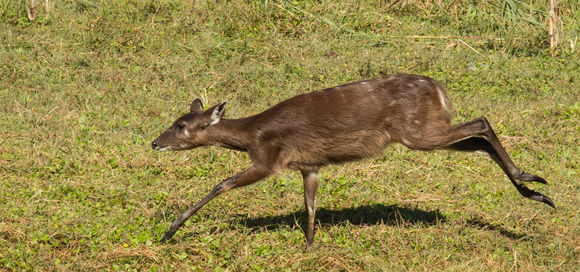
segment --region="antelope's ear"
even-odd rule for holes
[[[223,102],[213,107],[210,117],[210,121],[209,121],[208,125],[214,125],[218,123],[222,118],[225,112],[225,107],[227,103],[226,101]]]
[[[201,113],[203,110],[203,105],[200,99],[198,98],[197,98],[193,100],[190,106],[190,112],[199,113]]]

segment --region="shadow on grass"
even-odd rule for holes
[[[413,225],[426,226],[435,225],[439,223],[446,222],[446,216],[437,210],[427,211],[414,207],[391,205],[375,204],[337,210],[331,210],[324,208],[317,209],[316,218],[317,223],[323,226],[334,225],[340,225],[347,222],[354,225],[358,225],[362,226],[383,224],[388,225]],[[298,211],[284,215],[249,218],[245,215],[237,215],[237,222],[253,231],[268,230],[275,230],[290,226],[300,225],[303,229],[305,227],[306,215],[305,211]],[[496,224],[492,224],[480,219],[469,219],[467,223],[469,227],[496,232],[505,237],[516,240],[524,239],[529,235],[514,232]]]
[[[392,205],[375,204],[337,210],[331,210],[324,208],[317,209],[316,218],[316,224],[324,226],[337,225],[348,223],[355,225],[363,226],[384,224],[385,225],[394,225],[407,226],[411,225],[422,226],[429,226],[438,224],[446,221],[446,216],[437,210],[427,211],[415,207]],[[268,230],[277,230],[298,225],[304,230],[306,223],[306,213],[303,211],[297,211],[284,215],[255,217],[250,219],[244,214],[237,214],[235,219],[230,224],[232,228],[237,228],[237,225],[244,226],[253,232]],[[528,235],[514,232],[499,225],[494,224],[475,218],[467,220],[464,227],[481,229],[496,232],[505,237],[516,240],[521,240],[530,236]],[[185,233],[184,237],[195,235],[194,233]]]
[[[467,222],[470,226],[484,230],[488,230],[500,233],[503,236],[512,239],[516,240],[520,240],[526,237],[530,237],[528,235],[524,234],[517,233],[504,228],[504,227],[498,225],[494,225],[487,222],[485,222],[479,219],[469,219]]]
[[[410,224],[417,225],[434,225],[441,222],[445,222],[446,217],[437,210],[433,211],[426,211],[413,207],[409,207],[394,205],[375,204],[337,210],[331,210],[323,208],[317,209],[316,216],[317,224],[323,225],[340,225],[348,222],[354,225],[375,225],[379,224],[392,225],[406,225]],[[299,224],[304,228],[306,215],[304,211],[299,211],[284,215],[259,217],[255,218],[248,218],[244,215],[237,215],[240,224],[244,225],[253,231],[264,230],[274,230],[279,229],[285,226],[291,226]]]

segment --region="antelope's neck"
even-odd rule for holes
[[[241,119],[223,119],[218,123],[212,126],[208,132],[209,140],[212,145],[218,146],[230,149],[242,151],[247,151],[251,143],[251,136],[249,132],[249,126],[251,125],[251,121],[247,118]]]

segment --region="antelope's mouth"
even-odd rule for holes
[[[161,151],[168,151],[172,150],[170,146],[161,146],[159,147],[154,147],[154,150]]]
[[[156,141],[158,140],[154,140],[151,145],[151,146],[154,150],[161,151],[165,151],[172,150],[172,148],[168,145],[158,145],[160,144]]]

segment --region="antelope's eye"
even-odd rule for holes
[[[179,130],[183,130],[185,128],[185,124],[183,123],[179,124],[178,123],[177,127]]]

